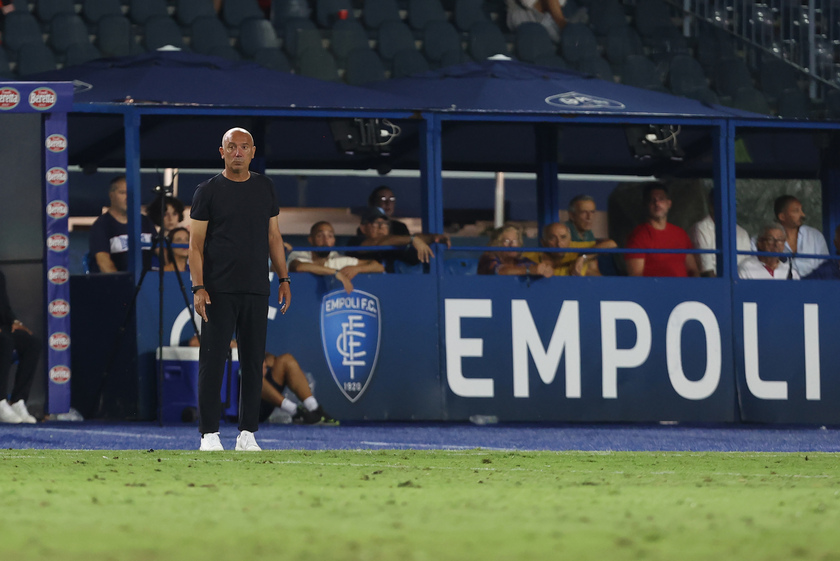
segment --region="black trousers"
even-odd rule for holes
[[[241,372],[239,402],[239,429],[254,432],[258,429],[262,380],[262,366],[264,358],[267,328],[268,296],[253,294],[213,293],[209,295],[212,303],[206,307],[208,322],[202,321],[199,367],[198,394],[199,430],[201,434],[218,432],[222,410],[220,392],[231,338],[236,333]]]
[[[0,400],[7,398],[9,376],[12,364],[12,356],[13,350],[17,350],[18,356],[18,366],[11,395],[9,399],[10,404],[22,399],[26,400],[29,396],[41,350],[41,344],[38,338],[20,329],[13,332],[7,328],[3,328],[0,332]]]

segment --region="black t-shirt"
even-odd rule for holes
[[[347,253],[347,255],[363,260],[373,260],[382,263],[387,273],[395,273],[395,261],[400,261],[408,265],[412,266],[416,265],[420,262],[416,251],[413,247],[409,246],[401,250],[372,250],[378,246],[367,246],[371,247],[372,251],[352,251]],[[346,242],[346,246],[362,246],[366,238],[364,235],[357,235]]]
[[[238,293],[269,294],[269,226],[271,218],[278,215],[279,211],[273,184],[269,178],[251,171],[250,178],[244,182],[234,182],[220,174],[200,184],[195,192],[190,212],[191,218],[208,222],[204,249],[203,282],[209,292]]]
[[[128,271],[128,224],[119,222],[108,211],[96,219],[90,230],[89,247],[89,266],[92,273],[101,272],[96,261],[96,253],[104,252],[109,253],[117,271]],[[154,227],[147,215],[141,215],[141,243],[148,244],[152,242]],[[151,246],[142,248],[142,257],[144,269],[150,267],[151,261]]]

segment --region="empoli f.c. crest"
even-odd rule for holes
[[[321,308],[321,333],[325,357],[333,377],[342,393],[352,402],[357,401],[370,383],[378,357],[381,331],[380,303],[376,295],[354,289],[349,295],[343,289],[326,294],[323,298]]]

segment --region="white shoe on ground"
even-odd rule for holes
[[[222,451],[224,450],[223,446],[220,441],[219,432],[209,433],[203,434],[201,438],[200,451]]]
[[[261,451],[260,445],[259,447],[252,432],[246,430],[242,430],[237,438],[235,450],[238,451]]]
[[[15,411],[5,398],[0,403],[0,422],[2,423],[19,424],[23,422],[23,420],[18,413],[15,412]]]
[[[20,418],[22,423],[33,424],[37,423],[37,419],[30,414],[25,404],[23,398],[11,405],[12,410],[17,413]]]

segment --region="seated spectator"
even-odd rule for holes
[[[772,279],[776,280],[799,279],[800,275],[795,269],[791,267],[790,258],[783,262],[778,256],[750,256],[739,265],[738,271],[740,279]],[[756,241],[758,251],[766,252],[783,253],[786,240],[785,228],[779,224],[773,223],[764,227]]]
[[[644,185],[644,200],[648,219],[631,232],[627,244],[627,249],[692,249],[692,244],[686,232],[681,228],[667,221],[672,202],[666,186],[655,181]],[[676,253],[647,253],[637,254],[629,253],[624,255],[629,276],[659,277],[698,277],[697,262],[692,254]]]
[[[396,207],[396,197],[392,189],[383,184],[372,191],[368,198],[368,206],[381,208],[387,216],[389,220],[390,235],[410,236],[409,229],[405,223],[395,219],[394,215]],[[357,230],[357,235],[362,233]]]
[[[840,280],[840,224],[835,230],[834,246],[839,258],[826,260],[810,273],[805,279],[810,280]]]
[[[333,276],[343,284],[345,291],[349,294],[353,289],[352,280],[358,273],[381,273],[385,270],[381,263],[369,259],[361,260],[355,257],[343,256],[335,251],[293,251],[288,256],[288,271],[293,272],[306,272],[318,275]],[[308,237],[309,245],[317,247],[335,247],[335,230],[329,222],[321,221],[312,226]]]
[[[107,212],[98,217],[91,227],[89,244],[90,256],[90,268],[92,273],[113,273],[128,270],[128,227],[127,204],[127,185],[125,176],[118,176],[111,181],[109,189],[110,206]],[[151,243],[154,226],[147,216],[141,214],[141,239],[135,242],[150,245],[142,250],[144,268],[151,267]]]
[[[484,252],[479,260],[477,274],[482,275],[530,275],[546,277],[551,277],[553,273],[552,266],[548,262],[535,263],[520,252],[510,251]],[[523,242],[521,229],[515,226],[510,225],[495,229],[492,234],[489,245],[501,247],[522,247]]]
[[[158,228],[162,228],[162,233],[165,235],[180,225],[184,220],[184,215],[185,205],[178,199],[171,196],[165,196],[165,203],[166,206],[163,217],[163,224],[161,225],[161,218],[160,214],[161,198],[157,197],[147,208],[147,214],[152,223]]]
[[[820,231],[804,224],[806,218],[801,202],[795,197],[791,195],[782,195],[774,201],[774,214],[779,222],[784,228],[786,235],[785,251],[789,252],[795,255],[799,253],[821,255],[829,255],[828,247],[824,237]],[[794,257],[792,260],[794,269],[802,277],[807,276],[822,263],[825,259],[813,258],[800,258]]]
[[[571,21],[584,23],[589,19],[585,8],[578,9],[571,19],[567,19],[562,9],[567,5],[567,0],[506,0],[507,14],[507,26],[513,32],[521,23],[532,22],[539,23],[545,27],[553,43],[559,43],[562,29]]]
[[[404,250],[385,250],[370,252],[351,252],[347,254],[362,259],[369,259],[383,263],[386,272],[394,273],[394,262],[398,260],[410,265],[415,265],[421,262],[426,263],[435,256],[428,244],[433,243],[445,243],[449,245],[448,236],[440,234],[395,235],[390,233],[390,222],[386,213],[380,207],[368,207],[362,214],[359,230],[360,234],[348,240],[347,246],[405,246]]]
[[[714,218],[714,190],[709,192],[709,215],[692,226],[689,231],[690,238],[695,249],[716,250],[716,238]],[[694,254],[700,275],[704,277],[717,277],[717,256],[713,254]],[[741,251],[751,251],[751,246],[750,236],[746,230],[736,224],[736,250]],[[739,265],[750,256],[744,255],[737,255],[737,261]]]
[[[276,356],[266,352],[263,364],[263,374],[259,422],[267,421],[274,409],[278,407],[290,414],[294,423],[301,424],[312,424],[337,426],[339,422],[326,413],[313,395],[306,377],[294,356],[288,353]],[[300,407],[284,397],[283,392],[288,387],[301,402]]]
[[[172,256],[174,256],[174,264],[167,258],[167,263],[164,267],[164,271],[175,272],[177,266],[177,271],[184,272],[189,272],[189,266],[188,261],[189,251],[189,247],[172,247]],[[173,229],[168,233],[167,238],[169,244],[183,244],[188,246],[190,237],[189,232],[186,228],[179,227]]]
[[[554,276],[598,276],[597,255],[581,255],[577,253],[529,252],[524,256],[536,263],[544,262],[551,266]],[[564,223],[558,223],[547,224],[543,229],[540,242],[542,247],[561,249],[579,247],[593,247],[596,242],[572,242],[569,227]]]

